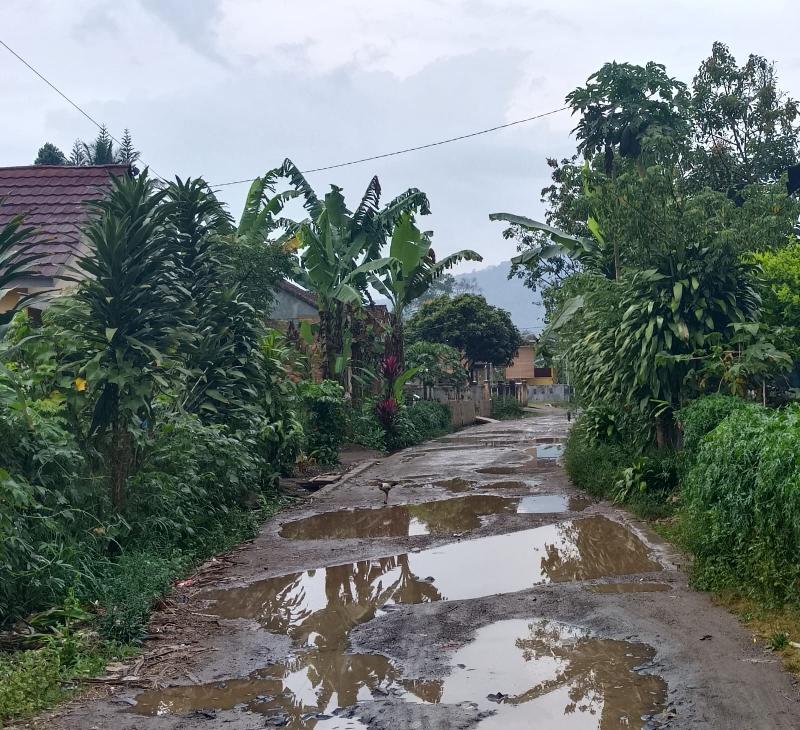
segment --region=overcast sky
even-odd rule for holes
[[[800,97],[800,51],[796,3],[773,0],[690,0],[664,3],[581,0],[542,3],[533,0],[61,0],[0,0],[0,37],[118,137],[129,126],[146,163],[163,176],[201,175],[213,183],[257,176],[290,156],[302,170],[425,143],[529,116],[562,106],[564,96],[606,61],[662,62],[670,73],[688,82],[716,39],[727,42],[741,62],[752,51],[776,60],[783,88]],[[540,189],[547,181],[546,157],[572,153],[571,118],[562,114],[442,147],[309,176],[319,193],[331,183],[340,184],[354,207],[373,173],[379,175],[386,199],[412,185],[424,189],[431,199],[434,214],[427,219],[439,254],[465,247],[477,249],[490,264],[512,256],[514,245],[501,239],[502,225],[488,223],[488,213],[499,210],[541,216]],[[0,46],[0,165],[31,164],[41,143],[51,141],[68,153],[74,138],[92,139],[97,129]],[[238,216],[247,185],[225,187],[222,197]]]

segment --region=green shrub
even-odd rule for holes
[[[524,410],[522,405],[514,397],[508,396],[499,396],[492,399],[492,408],[491,413],[493,418],[501,420],[510,420],[520,418],[524,415]]]
[[[357,406],[350,409],[348,413],[348,438],[354,443],[362,445],[368,448],[384,451],[387,449],[386,442],[386,434],[375,413],[375,399],[366,399]]]
[[[570,431],[564,451],[563,459],[566,472],[575,485],[597,496],[607,496],[620,478],[622,470],[632,464],[638,454],[619,443],[599,443],[587,431],[585,423],[581,417]]]
[[[696,578],[700,586],[713,589],[732,588],[777,603],[788,602],[800,603],[800,563],[797,558],[800,553],[800,409],[794,407],[778,412],[755,406],[736,409],[705,437],[698,450],[684,483],[686,538],[688,546],[695,554]]]
[[[443,434],[449,431],[451,427],[451,413],[447,406],[437,401],[417,401],[407,408],[407,414],[419,435],[421,440],[429,439]]]
[[[726,418],[735,411],[754,408],[753,404],[734,396],[715,394],[697,399],[678,411],[677,418],[683,433],[683,449],[693,455],[699,448],[706,435],[712,431]]]
[[[298,390],[306,411],[306,436],[309,455],[321,463],[336,463],[345,432],[346,426],[344,391],[341,385],[333,381],[326,380],[319,383],[305,381],[300,384]]]

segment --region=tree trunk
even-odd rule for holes
[[[122,512],[125,506],[127,481],[130,474],[133,462],[133,438],[126,425],[117,413],[114,418],[112,426],[110,450],[110,483],[112,504],[116,512]]]
[[[400,364],[402,369],[405,369],[404,352],[403,327],[402,318],[398,314],[393,312],[390,316],[390,330],[388,334],[385,352],[387,356],[392,355],[396,356]]]
[[[670,447],[671,448],[676,448],[678,444],[678,432],[672,412],[658,416],[656,420],[656,444],[659,449]]]

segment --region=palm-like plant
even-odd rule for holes
[[[409,304],[424,294],[438,277],[462,261],[482,261],[482,257],[475,251],[464,249],[451,254],[437,262],[431,244],[430,235],[419,230],[416,226],[412,212],[405,212],[400,215],[392,233],[388,264],[372,276],[371,282],[376,289],[388,298],[392,305],[391,322],[392,330],[387,354],[397,357],[403,363],[403,321],[404,313]]]
[[[162,204],[165,192],[157,192],[146,171],[138,177],[112,178],[112,187],[106,198],[92,204],[95,213],[84,232],[90,244],[90,252],[76,262],[76,273],[82,281],[75,295],[69,327],[83,345],[66,366],[85,380],[92,408],[91,433],[108,458],[112,502],[118,510],[124,505],[127,479],[134,465],[135,447],[134,430],[150,421],[152,402],[157,386],[167,386],[167,375],[175,369],[174,355],[183,325],[189,317],[179,275],[179,246],[169,227],[169,208]]]
[[[29,273],[32,264],[42,258],[42,254],[38,253],[26,252],[25,247],[30,241],[35,229],[24,224],[25,216],[20,214],[13,217],[0,229],[0,301],[11,292],[13,284]],[[31,296],[19,298],[7,311],[0,313],[0,327],[7,325],[11,320],[16,312],[30,300]]]
[[[381,252],[389,236],[406,213],[418,212],[426,214],[430,211],[426,195],[413,187],[380,209],[381,188],[377,177],[372,178],[356,210],[352,212],[347,208],[341,188],[334,185],[321,202],[302,174],[290,160],[286,160],[281,171],[303,198],[309,218],[292,230],[301,251],[295,275],[298,282],[316,294],[320,316],[320,336],[323,352],[323,377],[343,379],[344,365],[347,361],[349,317],[353,307],[360,307],[369,296],[367,291],[371,276],[387,268],[392,259],[381,256]]]

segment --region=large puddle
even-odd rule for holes
[[[449,657],[450,673],[440,678],[406,679],[394,665],[381,655],[351,655],[316,649],[298,657],[254,672],[246,678],[146,692],[138,696],[135,712],[152,715],[185,714],[201,709],[229,710],[236,708],[278,717],[285,727],[298,729],[352,728],[363,727],[358,721],[335,717],[336,709],[383,697],[390,692],[405,701],[440,704],[476,703],[480,710],[496,713],[480,722],[479,728],[555,728],[571,730],[644,727],[646,717],[660,711],[666,700],[666,685],[660,677],[636,671],[651,662],[655,653],[648,645],[594,638],[576,627],[539,620],[505,620],[480,628],[473,639]]]
[[[583,498],[563,495],[533,495],[517,498],[488,495],[472,495],[463,497],[415,504],[403,504],[380,508],[343,510],[332,511],[285,523],[279,533],[281,537],[292,539],[337,539],[399,537],[418,535],[463,533],[479,527],[484,517],[500,514],[560,513],[568,510],[581,511],[592,502]]]
[[[270,631],[291,636],[299,654],[256,671],[246,677],[199,685],[175,687],[140,693],[133,711],[148,715],[185,714],[201,709],[243,709],[271,716],[286,728],[321,730],[364,727],[357,721],[334,716],[335,709],[394,693],[409,701],[433,703],[476,702],[481,708],[497,710],[497,714],[482,721],[480,728],[529,727],[534,718],[538,727],[583,728],[641,727],[638,717],[657,710],[663,702],[664,688],[662,680],[632,671],[652,659],[653,650],[644,646],[591,638],[576,629],[542,622],[504,621],[479,629],[474,640],[453,655],[448,677],[407,679],[382,655],[348,654],[350,630],[393,606],[472,598],[521,590],[538,583],[613,576],[660,570],[643,543],[625,527],[601,515],[528,530],[453,543],[442,547],[271,578],[242,588],[207,592],[212,604],[207,611],[225,618],[255,619]]]
[[[350,628],[373,618],[377,609],[388,604],[411,604],[447,600],[461,600],[524,590],[536,584],[628,575],[662,570],[660,564],[652,559],[646,546],[627,527],[601,516],[591,517],[521,531],[450,543],[441,547],[270,578],[242,588],[208,592],[207,597],[215,602],[207,611],[225,618],[256,619],[268,630],[291,635],[298,643],[322,647],[344,636]]]

